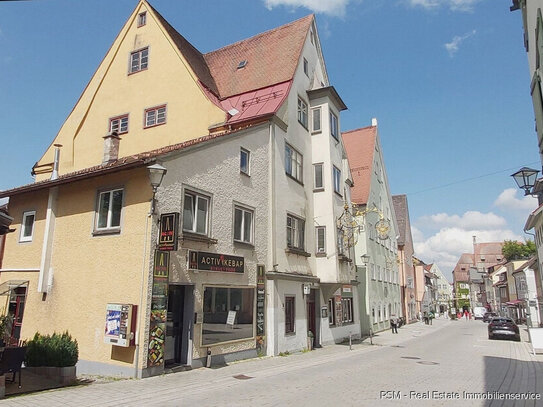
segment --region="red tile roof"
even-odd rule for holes
[[[298,20],[208,53],[204,55],[205,60],[214,79],[221,99],[266,87],[291,80],[294,76],[309,29],[314,19],[314,15],[309,15]],[[238,70],[238,66],[241,61],[247,61],[246,66]]]
[[[367,204],[369,196],[371,181],[371,177],[377,132],[377,126],[370,126],[364,128],[343,132],[342,137],[347,154],[354,185],[351,189],[351,201],[359,205]]]

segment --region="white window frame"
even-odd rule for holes
[[[354,321],[353,312],[354,314],[353,299],[350,297],[344,297],[346,298],[342,298],[342,317],[343,321],[342,321],[344,324],[349,323],[353,323]]]
[[[317,191],[321,191],[325,189],[324,186],[324,163],[315,163],[317,164],[313,164],[313,170],[314,190]],[[317,173],[318,169],[320,172],[321,183],[322,184],[318,185],[317,178]]]
[[[311,109],[311,131],[313,134],[322,132],[322,109],[320,106]],[[318,126],[319,127],[315,126],[316,112],[318,112],[318,120],[317,122]]]
[[[315,227],[315,232],[316,238],[315,236],[316,250],[316,254],[326,254],[326,227],[324,226],[319,226]],[[322,234],[322,246],[319,245],[319,234]]]
[[[129,62],[129,74],[133,74],[148,69],[149,59],[149,46],[141,49],[131,52]]]
[[[339,122],[338,117],[335,113],[330,110],[330,116],[329,114],[330,120],[330,133],[333,138],[337,141],[339,141]]]
[[[210,224],[210,220],[211,198],[208,196],[194,191],[189,189],[185,189],[183,197],[183,210],[182,231],[207,236],[209,236]],[[197,212],[199,208],[200,201],[206,202],[205,209],[206,207],[206,213],[205,220],[204,231],[198,231],[200,225],[198,225],[198,219]],[[191,224],[192,222],[190,229],[185,227],[185,221],[186,223],[185,215],[185,206],[187,202],[187,196],[192,200],[191,207]]]
[[[148,128],[155,127],[161,125],[166,124],[167,120],[167,108],[166,104],[161,105],[145,109],[144,114],[144,128]],[[153,118],[154,119],[150,120],[151,112],[153,114]]]
[[[309,77],[309,70],[308,61],[304,56],[303,59],[303,70],[306,76]]]
[[[33,238],[33,234],[35,226],[36,218],[36,211],[25,211],[22,216],[21,227],[20,233],[19,242],[31,242]],[[27,229],[26,225],[26,221],[27,217],[29,217],[32,216],[33,218],[31,226],[30,234],[27,236],[25,236]]]
[[[250,155],[251,157],[250,151],[241,147],[240,150],[240,172],[244,174],[249,176],[250,174]],[[246,157],[246,167],[244,170],[242,163],[242,158],[244,154]]]
[[[305,250],[305,220],[301,218],[297,217],[293,215],[287,214],[286,229],[286,239],[287,247],[290,248],[300,250]],[[290,244],[289,241],[289,235],[290,237]]]
[[[109,119],[109,133],[111,134],[115,131],[118,135],[127,133],[129,130],[129,115],[127,114],[123,114],[125,115],[120,115]]]
[[[141,27],[145,25],[146,25],[146,12],[142,12],[138,14],[137,27]]]
[[[307,129],[308,127],[308,105],[306,101],[299,96],[298,95],[297,110],[297,115],[298,121],[303,127]]]
[[[238,205],[234,205],[233,234],[235,243],[236,242],[250,244],[254,244],[254,210],[248,208],[243,206]],[[239,232],[240,238],[236,240],[236,211],[240,212],[242,216],[241,217],[240,231]],[[251,224],[249,228],[249,235],[248,239],[245,235],[245,229],[246,215],[250,215],[250,220]]]
[[[341,170],[334,165],[333,168],[333,178],[334,192],[341,196],[342,196],[341,189],[342,182],[341,181]]]
[[[124,188],[116,188],[112,189],[98,191],[95,215],[94,231],[116,231],[121,229],[123,213],[125,192],[124,194]],[[115,192],[122,191],[119,218],[119,225],[112,225],[114,200],[113,197]],[[100,212],[102,197],[105,197],[106,195],[110,195],[108,209],[106,220],[106,226],[101,227],[99,226],[101,218],[100,217]]]
[[[299,182],[303,184],[303,155],[299,153],[296,149],[287,143],[285,143],[285,173]]]

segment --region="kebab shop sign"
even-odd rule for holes
[[[188,255],[189,269],[204,271],[225,272],[244,273],[244,257],[232,256],[223,254],[194,251],[189,251]]]

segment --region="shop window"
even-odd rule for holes
[[[285,296],[285,333],[287,334],[291,333],[295,333],[295,296]]]
[[[201,234],[208,235],[209,213],[209,206],[210,198],[206,196],[190,191],[185,191],[183,209],[183,231]]]
[[[36,212],[34,211],[23,212],[23,216],[22,218],[20,235],[19,242],[28,242],[32,241],[35,220],[35,216]]]
[[[95,231],[120,231],[123,200],[123,196],[124,192],[123,189],[115,189],[106,191],[99,192],[98,197],[97,209],[95,219],[96,219],[95,226]]]
[[[285,144],[285,170],[286,174],[295,179],[301,183],[303,182],[303,156],[296,150],[288,144]]]
[[[149,52],[148,47],[131,53],[130,60],[130,73],[135,73],[147,69],[148,65],[148,60]]]
[[[245,339],[249,339],[253,337],[254,320],[254,288],[205,287],[204,291],[203,312],[202,339],[202,345],[209,345],[224,342]],[[230,315],[231,320],[233,316],[233,323],[232,327],[226,325]]]
[[[329,325],[335,325],[335,313],[334,300],[335,299],[332,298],[328,299],[328,315]]]
[[[287,234],[287,247],[302,250],[304,250],[305,230],[305,221],[299,218],[295,217],[291,215],[287,215],[287,224],[286,228]]]
[[[342,298],[343,321],[343,323],[352,323],[354,319],[353,318],[353,303],[352,298]]]
[[[253,243],[253,211],[248,209],[236,206],[234,210],[234,240],[238,242]]]

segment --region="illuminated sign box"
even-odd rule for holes
[[[202,252],[189,250],[188,255],[188,268],[194,270],[204,271],[223,272],[244,273],[244,259],[243,257],[214,253]]]

